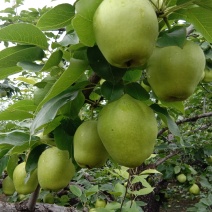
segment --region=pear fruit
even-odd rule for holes
[[[187,178],[184,174],[180,174],[177,176],[177,180],[181,183],[182,183],[186,182]]]
[[[201,79],[204,71],[205,65],[205,57],[203,52],[200,46],[191,41],[186,41],[183,48],[176,46],[171,46],[160,48],[156,47],[147,64],[147,79],[152,89],[156,95],[160,100],[172,102],[175,101],[181,101],[185,100],[192,95]]]
[[[39,158],[38,163],[38,169],[37,167],[38,173],[38,181],[41,187],[42,188],[48,190],[57,191],[67,186],[70,181],[74,175],[75,173],[75,168],[70,158],[69,157],[69,152],[66,150],[61,150],[56,147],[51,147],[42,152],[42,153]]]
[[[117,100],[106,105],[102,110],[99,115],[98,120],[97,127],[99,135],[107,151],[113,160],[119,164],[124,166],[133,168],[138,166],[142,164],[153,152],[154,147],[157,135],[157,124],[154,113],[151,108],[144,103],[140,101],[133,98],[127,94],[124,94],[121,98]]]
[[[19,164],[18,164],[14,170],[13,175],[13,182],[15,187],[15,191],[16,189],[17,193],[27,195],[25,194],[29,194],[33,192],[34,192],[38,185],[37,173],[37,169],[34,170],[30,175],[29,179],[27,179],[28,177],[25,169],[26,163],[27,162],[23,162]]]
[[[104,0],[99,6],[95,12],[93,19],[93,26],[96,42],[100,50],[108,62],[112,65],[121,68],[137,67],[138,66],[144,65],[152,53],[158,36],[158,21],[155,12],[151,3],[147,0]]]
[[[2,184],[2,190],[5,195],[13,195],[13,194],[15,191],[15,189],[13,181],[8,175],[7,177],[3,179]]]
[[[96,168],[100,167],[104,165],[109,156],[98,134],[97,129],[97,121],[93,120],[88,120],[90,121],[83,122],[77,129],[74,136],[74,157],[79,166],[85,168]]]
[[[191,194],[198,195],[200,192],[199,186],[198,185],[194,183],[189,189],[189,191]]]
[[[212,82],[212,70],[205,69],[204,72],[203,82],[210,83],[208,82]]]

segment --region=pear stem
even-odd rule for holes
[[[171,26],[169,22],[167,17],[163,17],[163,19],[166,25],[169,30],[171,29]]]

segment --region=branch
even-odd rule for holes
[[[210,113],[206,113],[192,117],[188,118],[186,118],[182,120],[177,121],[176,124],[178,125],[188,122],[195,122],[199,119],[203,118],[210,117],[212,116],[212,112],[208,112]],[[167,129],[168,131],[168,127],[164,127],[166,128],[161,129],[158,133],[157,137],[161,136]]]
[[[161,164],[170,158],[178,154],[179,152],[178,151],[174,151],[170,153],[170,154],[163,158],[159,160],[155,163],[155,167],[159,166]]]
[[[206,113],[192,117],[191,118],[187,118],[182,120],[177,121],[176,124],[179,125],[186,122],[195,122],[199,119],[208,117],[212,116],[212,112],[208,112],[210,113]]]

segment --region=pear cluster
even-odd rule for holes
[[[157,134],[157,124],[154,113],[151,108],[144,103],[131,97],[127,93],[119,99],[106,105],[99,114],[98,121],[87,121],[82,123],[78,128],[74,136],[74,157],[77,163],[82,167],[92,168],[103,166],[109,156],[118,164],[128,167],[136,167],[142,164],[153,152]]]
[[[174,45],[162,47],[157,47],[156,43],[158,36],[158,20],[156,15],[157,11],[163,10],[166,6],[164,1],[158,1],[138,0],[133,1],[129,0],[103,0],[95,12],[93,19],[93,26],[96,43],[106,60],[113,66],[121,68],[128,68],[137,67],[145,65],[147,73],[147,80],[156,97],[160,100],[170,102],[185,100],[193,94],[199,82],[203,79],[203,82],[211,82],[211,71],[204,71],[205,67],[205,56],[200,46],[191,41],[186,40],[183,46]]]

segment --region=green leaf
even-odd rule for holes
[[[44,53],[43,50],[38,47],[32,46],[21,45],[23,46],[18,45],[20,46],[10,47],[5,49],[0,52],[0,70],[1,72],[1,68],[10,67],[16,66],[18,62],[25,61],[31,61],[40,60],[44,57]]]
[[[75,196],[80,197],[82,194],[82,192],[80,188],[78,187],[80,186],[74,185],[70,185],[69,188],[70,190]]]
[[[121,205],[119,202],[111,202],[107,204],[105,208],[111,210],[111,211],[114,210],[120,209]]]
[[[30,138],[29,134],[26,133],[21,131],[13,131],[11,132],[5,133],[1,133],[0,136],[0,145],[5,144],[7,144],[13,146],[20,146],[27,142],[29,142]]]
[[[9,157],[10,156],[6,155],[0,159],[0,173],[4,173],[3,172],[5,169],[7,165]]]
[[[141,176],[136,175],[132,181],[132,185],[133,184],[140,182],[144,187],[151,187],[151,185],[146,181],[146,177],[147,179],[148,175],[139,175]]]
[[[18,61],[17,66],[22,67],[23,70],[31,71],[32,72],[37,72],[41,70],[43,66],[42,64],[35,64],[37,63],[22,61],[24,62],[19,62]]]
[[[0,40],[2,41],[6,41],[20,43],[30,45],[34,45],[39,47],[43,49],[47,49],[48,47],[47,39],[43,32],[35,26],[31,24],[21,23],[15,23],[17,24],[12,24],[8,26],[1,29],[0,30]]]
[[[40,19],[38,21],[36,26],[42,30],[46,31],[50,30],[59,29],[71,24],[71,21],[75,13],[74,8],[71,4],[64,3],[56,6],[42,15]]]
[[[62,150],[68,150],[70,152],[70,156],[71,155],[73,136],[71,136],[67,133],[63,127],[63,126],[59,125],[61,126],[59,126],[55,129],[54,130],[54,139],[58,148]]]
[[[43,104],[52,98],[56,96],[68,88],[75,82],[79,79],[86,69],[87,67],[87,62],[80,60],[75,59],[71,59],[69,67],[66,69],[60,77],[51,88],[49,92],[45,97],[41,103],[39,104],[38,109],[40,109]]]
[[[46,144],[42,144],[40,145],[39,145],[32,149],[29,154],[27,158],[26,167],[26,169],[25,167],[27,173],[31,172],[32,171],[36,168],[37,168],[37,166],[38,160],[43,151],[46,149],[47,145]]]
[[[95,46],[87,49],[87,54],[89,62],[90,65],[94,72],[98,74],[98,75],[106,80],[111,82],[114,84],[115,84],[121,80],[125,73],[126,73],[127,69],[122,68],[118,68],[110,65],[106,60],[97,46]]]
[[[29,100],[25,99],[23,100],[21,100],[16,102],[8,107],[6,110],[11,111],[15,110],[30,111],[35,111],[36,107],[34,104],[33,100]]]
[[[98,185],[94,185],[96,186],[93,186],[86,190],[85,193],[86,197],[88,197],[98,192],[99,190]]]
[[[172,119],[169,115],[167,111],[167,109],[163,108],[156,104],[152,104],[154,105],[151,105],[151,108],[163,119],[165,123],[167,123],[169,129],[172,134],[180,138],[181,138],[180,130],[179,129],[177,125]],[[164,119],[165,117],[165,121]]]
[[[30,118],[33,118],[33,115],[32,114],[25,111],[20,110],[16,109],[17,110],[6,110],[0,113],[0,120],[22,120]]]
[[[212,1],[210,0],[194,0],[194,3],[200,6],[200,7],[204,7],[203,8],[212,10]]]
[[[77,96],[78,92],[77,91],[73,91],[67,90],[57,96],[53,98],[44,104],[42,108],[38,113],[33,121],[30,129],[30,133],[33,134],[34,134],[35,130],[44,125],[52,121],[55,117],[58,111],[67,101],[71,101],[72,100]]]
[[[28,84],[34,85],[36,82],[37,81],[33,78],[31,77],[27,78],[29,77],[19,76],[16,78],[16,80],[27,83]]]
[[[125,86],[125,92],[136,99],[143,101],[148,100],[150,96],[148,92],[138,83],[134,82],[130,83],[126,85]]]
[[[123,77],[123,79],[124,81],[133,82],[139,81],[141,77],[142,71],[143,70],[137,69],[132,70],[130,69],[131,70],[127,71]]]
[[[121,197],[124,197],[126,191],[126,187],[123,185],[119,183],[116,183],[114,187],[114,191],[112,192],[108,192],[112,194],[114,194],[112,195],[119,197],[117,196]]]
[[[144,188],[137,191],[129,191],[130,194],[131,192],[131,194],[140,196],[141,195],[146,195],[152,192],[154,189],[153,187],[146,187],[148,188]]]
[[[166,107],[175,109],[179,111],[183,114],[185,113],[184,106],[183,102],[182,101],[172,102],[167,102],[161,101],[162,105],[166,106]]]
[[[10,67],[0,68],[0,80],[4,79],[9,76],[20,72],[22,69],[20,67],[16,66],[14,66]]]
[[[195,8],[188,9],[186,12],[186,20],[193,24],[197,31],[201,33],[205,38],[208,42],[212,42],[212,24],[211,26],[212,20],[212,11],[204,8],[198,7],[193,7]]]
[[[13,179],[13,172],[15,168],[18,164],[18,161],[19,159],[17,154],[13,154],[15,155],[11,155],[8,160],[7,167],[7,172],[11,179]]]
[[[155,169],[148,169],[146,170],[145,170],[139,174],[163,174]]]
[[[53,52],[45,64],[41,70],[42,71],[47,71],[53,67],[55,66],[59,66],[58,65],[60,62],[62,58],[63,54],[64,53],[60,50]]]
[[[164,31],[159,37],[157,41],[157,46],[159,47],[174,46],[178,46],[182,48],[186,40],[186,29],[185,27],[177,26],[178,27],[173,27],[172,29],[168,31]]]
[[[81,42],[82,43],[87,46],[93,46],[95,43],[95,38],[93,30],[93,16],[97,8],[102,1],[103,0],[92,0],[86,1],[88,0],[81,0],[76,3],[76,14],[73,20],[72,19],[72,24],[75,30],[76,31]]]
[[[101,92],[104,97],[108,100],[113,101],[119,98],[123,95],[124,92],[123,91],[124,87],[122,83],[114,84],[110,82],[106,81],[102,84],[101,88]]]

